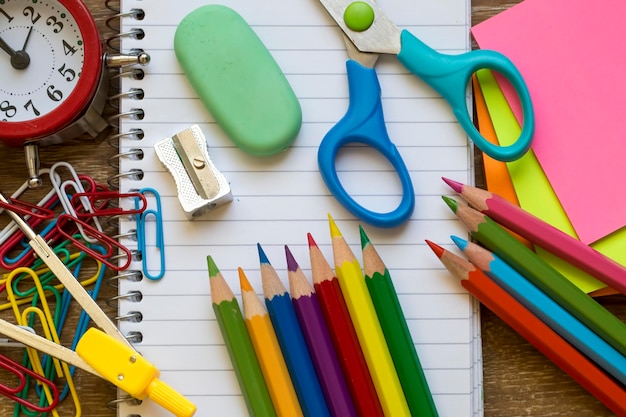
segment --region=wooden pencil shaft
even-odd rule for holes
[[[213,307],[218,324],[223,336],[227,350],[229,355],[249,413],[255,417],[276,417],[275,411],[248,333],[237,300],[224,300],[218,304],[213,303]]]
[[[245,325],[250,336],[255,353],[257,357],[276,413],[278,417],[301,417],[303,414],[277,338],[268,314],[259,296],[255,293],[242,268],[238,268]]]
[[[315,242],[312,236],[308,233],[309,248],[312,277],[316,294],[320,302],[320,306],[326,323],[356,409],[360,417],[385,417],[379,400],[352,322],[339,283],[330,265]]]
[[[488,217],[481,214],[483,220],[475,227],[470,228],[472,236],[505,261],[541,289],[572,314],[592,329],[622,354],[626,354],[626,325],[602,306],[564,277],[557,271],[513,237],[500,226]],[[469,208],[459,208],[458,213],[462,216],[466,210],[474,210]]]
[[[608,343],[543,292],[496,255],[476,244],[457,237],[453,237],[454,241],[467,257],[499,286],[504,289],[518,301],[561,336],[603,368],[621,382],[626,384],[626,358]]]
[[[357,416],[349,391],[333,346],[332,341],[325,324],[316,295],[312,294],[308,296],[302,296],[293,300],[294,308],[300,324],[323,390],[331,415],[335,417],[344,417]]]
[[[328,408],[303,335],[301,330],[289,295],[286,293],[278,295],[274,295],[270,298],[265,298],[266,306],[272,322],[296,391],[303,411],[307,415],[330,416]]]
[[[438,414],[411,335],[389,271],[362,227],[360,227],[360,233],[365,279],[366,284],[383,332],[411,413],[425,417],[437,417]]]
[[[392,416],[410,415],[407,402],[405,397],[379,322],[359,265],[355,262],[346,262],[336,266],[336,273],[353,323],[384,412]]]
[[[397,372],[410,410],[412,414],[424,417],[436,417],[438,414],[413,341],[388,271],[384,275],[377,272],[370,277],[366,276],[365,280],[375,308]]]
[[[348,310],[342,295],[338,280],[335,278],[315,285],[315,289],[321,302],[322,311],[324,315],[336,350],[354,402],[359,415],[366,417],[383,417],[383,412],[354,328],[349,316]]]
[[[486,306],[547,357],[614,412],[619,415],[626,415],[626,391],[618,384],[599,369],[586,357],[573,347],[526,309],[513,298],[486,277],[477,282],[474,273],[470,278],[461,282],[463,286]]]
[[[503,226],[515,232],[541,247],[591,275],[622,293],[626,295],[626,268],[575,238],[551,225],[519,207],[515,206],[496,194],[468,186],[463,186],[462,196],[467,200],[469,204],[485,214]]]

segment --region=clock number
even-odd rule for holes
[[[59,90],[55,90],[55,89],[54,85],[50,85],[47,89],[47,93],[49,98],[54,101],[61,101],[63,97],[63,93]]]
[[[66,81],[70,82],[74,80],[76,76],[76,72],[73,70],[69,68],[65,69],[65,64],[63,64],[63,66],[58,69],[58,71],[61,75],[65,77]]]
[[[14,117],[17,113],[17,108],[5,100],[5,101],[0,102],[0,111],[4,113],[5,117],[10,118]]]
[[[50,16],[46,21],[47,26],[51,26],[55,29],[53,29],[54,33],[60,33],[63,28],[63,23],[58,21],[56,17],[54,16]]]
[[[35,107],[32,101],[33,100],[29,100],[24,106],[25,109],[28,110],[30,106],[31,107],[33,112],[35,115],[36,116],[40,116],[40,111],[36,108]]]
[[[8,19],[8,22],[11,22],[14,18],[11,16],[5,11],[1,8],[0,9],[0,13]]]
[[[76,53],[77,49],[69,44],[64,40],[63,39],[63,43],[64,51],[66,56],[72,54],[70,55],[74,55]]]
[[[41,14],[37,13],[35,13],[34,8],[29,6],[24,9],[23,14],[25,16],[30,16],[31,19],[31,23],[34,24],[41,18]]]

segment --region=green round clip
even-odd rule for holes
[[[345,10],[344,15],[344,21],[348,28],[357,32],[368,30],[374,21],[375,16],[373,8],[368,3],[360,1],[352,2]]]

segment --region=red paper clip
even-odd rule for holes
[[[60,397],[59,390],[53,382],[7,357],[0,353],[0,367],[5,369],[16,376],[18,380],[18,384],[14,387],[10,387],[0,383],[0,393],[20,404],[24,405],[27,409],[40,413],[49,412],[57,406]],[[18,395],[25,387],[29,376],[41,384],[45,384],[51,389],[52,400],[48,406],[42,406],[29,402],[22,398]]]
[[[81,220],[67,214],[62,214],[57,218],[56,227],[60,234],[71,241],[75,246],[112,269],[118,271],[126,269],[131,264],[131,252],[125,246]],[[64,230],[67,224],[72,224],[82,227],[85,234],[90,238],[96,240],[98,244],[102,246],[104,253],[93,250]],[[113,256],[116,255],[115,250],[116,248],[124,253],[127,261],[122,265],[115,265],[108,260]]]
[[[28,216],[39,219],[43,220],[47,219],[51,219],[55,216],[53,211],[35,204],[28,203],[21,200],[10,197],[6,199],[9,201],[9,204],[0,201],[0,208],[12,211],[20,214],[24,216]]]
[[[20,251],[20,248],[16,246],[22,242],[27,246],[26,242],[24,241],[25,235],[17,226],[15,232],[0,244],[0,267],[7,269],[11,269],[28,264],[34,257],[34,253],[30,247],[25,254],[16,258],[12,258],[8,255],[14,250]],[[30,227],[33,228],[43,222],[46,219],[31,216],[31,217],[25,220]],[[58,199],[55,193],[48,201],[47,201],[39,208],[49,209],[58,203]],[[41,234],[47,242],[51,242],[56,237],[55,232],[55,228],[52,228]],[[25,249],[25,246],[22,246],[21,250]]]
[[[145,196],[139,192],[123,193],[115,191],[98,191],[94,192],[75,193],[72,197],[71,202],[74,207],[83,207],[84,205],[80,203],[80,200],[85,199],[91,204],[92,212],[81,211],[76,213],[79,219],[98,216],[133,215],[142,214],[147,209],[147,202]],[[131,209],[125,209],[109,203],[113,200],[118,200],[121,198],[126,198],[139,199],[142,203]]]

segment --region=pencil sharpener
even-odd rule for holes
[[[194,125],[170,137],[166,138],[154,144],[155,151],[162,164],[166,167],[173,177],[177,187],[179,201],[186,216],[190,220],[198,218],[218,207],[232,201],[231,189],[225,177],[215,166],[210,159],[206,139],[199,126]]]

